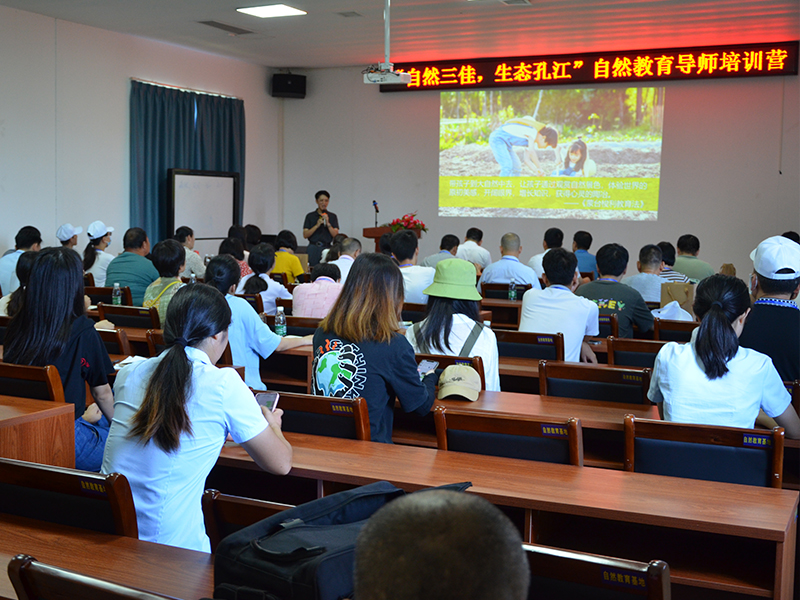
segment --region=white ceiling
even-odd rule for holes
[[[791,0],[518,0],[529,4],[511,6],[500,0],[394,0],[391,13],[393,62],[502,56],[522,56],[581,52],[785,41],[800,39],[800,1]],[[0,0],[0,4],[60,19],[170,43],[277,68],[303,68],[366,65],[383,60],[383,0],[173,0]],[[235,8],[282,2],[307,11],[309,15],[276,19],[260,19],[235,12]],[[235,36],[199,23],[211,20],[254,32]],[[361,16],[341,16],[352,11]]]

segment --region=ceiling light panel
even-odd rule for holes
[[[303,15],[307,14],[306,12],[283,4],[273,4],[275,5],[270,5],[251,7],[237,8],[236,11],[261,18],[270,18],[292,16]]]

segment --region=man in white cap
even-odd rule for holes
[[[70,223],[66,223],[59,227],[55,236],[60,240],[62,246],[65,247],[74,249],[78,243],[78,235],[83,231],[82,227],[75,227]]]
[[[788,238],[773,236],[760,243],[750,256],[754,265],[754,271],[751,277],[751,290],[756,300],[746,321],[739,342],[741,346],[752,349],[770,356],[783,381],[791,381],[800,378],[800,309],[794,301],[800,292],[800,245]]]

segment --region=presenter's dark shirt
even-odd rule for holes
[[[309,244],[321,245],[328,248],[332,243],[333,239],[327,227],[320,226],[308,239]],[[315,210],[307,214],[304,222],[303,229],[310,229],[314,227],[320,217],[319,213]],[[338,218],[334,213],[327,211],[330,225],[335,229],[339,229]]]

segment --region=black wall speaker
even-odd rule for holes
[[[274,97],[297,98],[304,98],[306,94],[306,76],[293,74],[274,74],[272,77],[272,84],[271,95]]]

